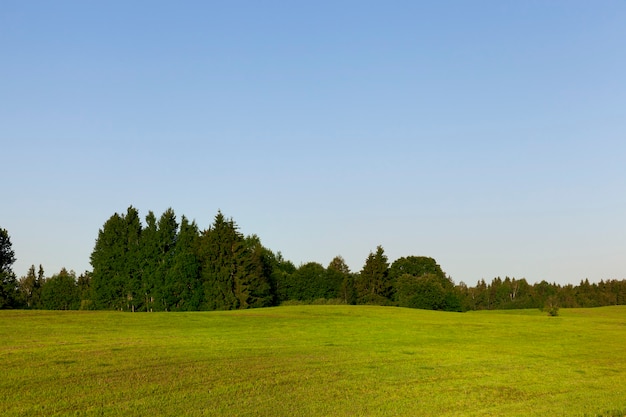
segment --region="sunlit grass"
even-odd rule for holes
[[[549,317],[536,310],[457,313],[446,313],[386,307],[341,306],[296,306],[228,312],[192,313],[154,313],[0,311],[0,415],[129,415],[328,416],[380,415],[435,416],[569,416],[626,415],[626,307],[561,310],[559,317]]]

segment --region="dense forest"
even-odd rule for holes
[[[218,212],[209,228],[201,231],[195,223],[182,216],[179,223],[173,210],[169,208],[158,218],[150,211],[143,224],[137,210],[131,206],[125,213],[112,215],[99,231],[91,257],[92,270],[78,275],[65,269],[47,278],[42,267],[31,266],[26,275],[18,279],[11,268],[15,260],[8,231],[0,228],[0,308],[61,309],[102,309],[130,311],[184,311],[241,309],[299,303],[338,304],[369,304],[451,311],[490,309],[539,308],[554,312],[560,307],[591,307],[626,304],[626,280],[612,280],[592,283],[585,279],[578,286],[569,285],[563,286],[543,281],[531,285],[524,279],[495,277],[489,284],[481,279],[474,288],[462,282],[455,284],[433,258],[422,256],[405,256],[390,263],[381,245],[368,254],[361,270],[356,272],[350,270],[341,256],[336,256],[326,267],[314,261],[297,266],[263,246],[257,235],[245,236],[239,230],[235,222]]]

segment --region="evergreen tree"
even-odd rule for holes
[[[241,273],[237,275],[239,281],[236,292],[240,304],[240,308],[249,308],[265,307],[273,305],[275,301],[274,292],[274,284],[272,281],[272,253],[267,249],[263,247],[258,236],[254,235],[246,237],[245,242],[246,251],[245,256],[244,268]]]
[[[0,273],[7,273],[12,272],[12,265],[16,260],[8,232],[6,229],[0,228]]]
[[[20,278],[19,283],[19,290],[22,305],[27,308],[40,308],[40,297],[42,280],[39,279],[35,271],[35,266],[31,265],[26,276]]]
[[[45,274],[43,266],[40,264],[38,269],[37,276],[37,284],[40,288],[42,286],[45,281]]]
[[[121,308],[123,301],[123,287],[122,266],[125,253],[123,242],[124,226],[123,217],[116,213],[108,219],[99,231],[95,246],[90,258],[93,269],[93,278],[92,282],[94,301],[96,307],[100,309],[117,308]]]
[[[195,222],[190,223],[185,216],[182,216],[180,227],[176,241],[175,247],[171,257],[170,264],[165,280],[167,284],[167,289],[171,298],[170,310],[187,311],[200,309],[203,296],[202,284],[200,278],[200,264],[196,253],[198,244],[199,232]]]
[[[125,218],[125,253],[123,267],[124,291],[126,299],[125,308],[134,312],[143,300],[142,292],[141,253],[141,240],[142,226],[138,211],[132,206],[128,208]]]
[[[90,271],[86,271],[78,277],[76,282],[78,297],[80,301],[80,310],[88,310],[93,308],[92,294],[91,289],[91,279],[92,275]]]
[[[142,232],[140,249],[141,255],[141,295],[144,300],[139,310],[146,311],[156,311],[162,303],[156,301],[161,290],[158,281],[159,255],[159,241],[157,221],[156,217],[151,210],[146,217],[146,225]]]
[[[387,257],[384,253],[382,246],[378,246],[375,254],[370,252],[366,260],[365,264],[358,277],[355,284],[359,304],[376,304],[385,305],[391,302],[390,297],[392,290],[392,286],[388,277],[389,265]]]
[[[6,229],[0,228],[0,308],[13,308],[18,307],[19,294],[18,289],[18,282],[16,276],[12,270],[12,266],[15,261],[15,254],[13,250],[9,235]]]
[[[242,254],[245,250],[244,240],[233,221],[225,218],[222,213],[218,212],[211,227],[203,232],[200,240],[201,274],[204,291],[204,307],[210,310],[224,310],[235,309],[239,307],[239,301],[235,294],[235,278],[241,266]]]
[[[356,296],[353,277],[348,266],[342,256],[335,256],[326,269],[329,281],[335,290],[335,296],[341,299],[345,304],[352,304],[356,302]]]
[[[142,229],[137,210],[131,206],[124,217],[116,213],[107,221],[99,232],[94,249],[91,255],[91,263],[93,267],[92,285],[95,307],[103,309],[114,309],[135,311],[136,307],[142,300],[141,289],[142,281],[140,249],[141,233]]]
[[[162,311],[166,311],[177,305],[179,301],[176,286],[176,280],[179,278],[169,272],[172,267],[178,235],[178,226],[175,214],[173,210],[169,207],[161,216],[158,223],[157,233],[158,251],[158,259],[155,279],[159,303],[157,303],[156,309]]]

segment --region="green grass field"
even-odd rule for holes
[[[343,306],[296,306],[228,312],[156,313],[0,311],[0,416],[102,415],[147,416],[211,415],[248,416],[626,416],[626,307],[561,310],[560,317],[550,317],[537,310],[448,313],[385,307]]]

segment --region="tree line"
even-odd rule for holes
[[[381,245],[368,254],[360,271],[352,272],[341,256],[336,256],[326,267],[316,262],[310,262],[295,266],[291,261],[263,246],[258,236],[242,234],[235,222],[218,212],[208,229],[200,230],[196,223],[182,216],[179,223],[173,209],[167,209],[158,219],[151,210],[142,222],[137,210],[131,205],[124,214],[113,214],[99,231],[90,259],[93,270],[78,275],[65,269],[50,277],[45,277],[43,268],[32,266],[24,277],[17,279],[11,268],[15,258],[7,231],[0,228],[0,308],[63,309],[101,309],[131,311],[185,311],[242,309],[299,303],[370,304],[450,311],[497,309],[560,307],[591,307],[626,303],[626,281],[611,280],[593,284],[586,280],[577,285],[562,286],[544,281],[531,285],[525,279],[495,278],[489,284],[482,280],[471,288],[462,282],[455,284],[432,257],[405,256],[390,263]]]

